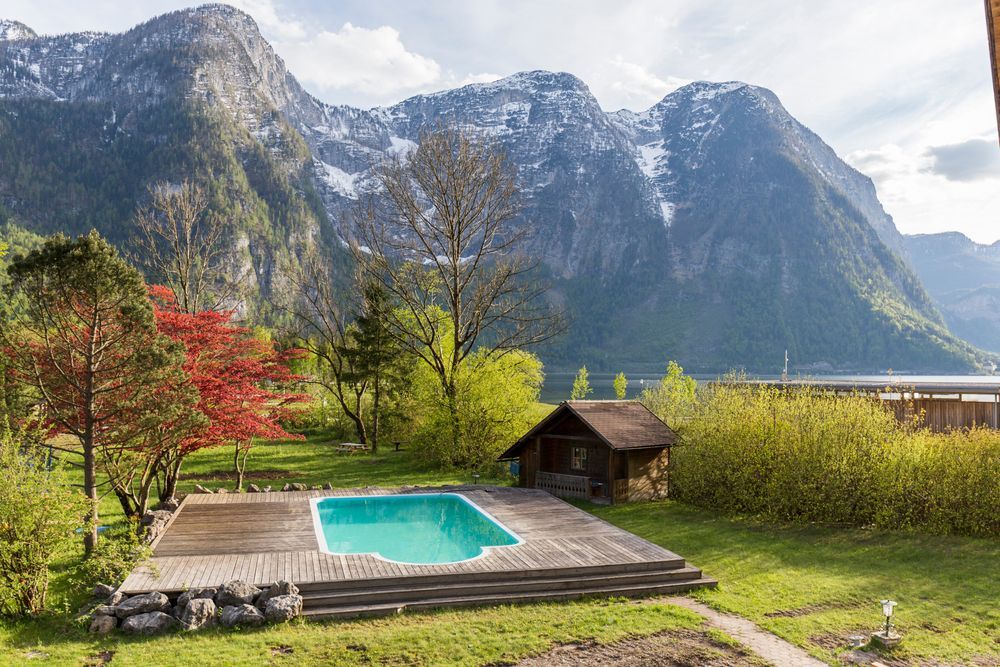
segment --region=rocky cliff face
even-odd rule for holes
[[[736,82],[690,84],[643,112],[605,113],[582,81],[567,73],[525,72],[495,82],[413,97],[394,106],[367,110],[324,104],[305,93],[247,15],[221,4],[161,16],[118,36],[88,33],[41,38],[20,24],[0,23],[0,140],[0,202],[20,224],[41,231],[82,228],[81,216],[125,243],[128,213],[148,181],[192,176],[213,183],[222,201],[236,201],[243,261],[253,266],[261,289],[271,289],[276,257],[321,242],[333,255],[352,232],[346,213],[371,183],[370,166],[385,155],[412,150],[424,130],[452,122],[501,143],[518,169],[524,206],[521,223],[533,231],[527,251],[540,258],[555,299],[566,305],[575,323],[568,337],[543,353],[556,362],[637,367],[677,358],[702,369],[778,369],[786,347],[796,362],[809,368],[968,367],[976,354],[946,333],[938,314],[904,260],[901,237],[877,200],[872,184],[787,113],[771,91]],[[37,165],[54,157],[70,163],[43,174],[47,187],[27,184],[13,165]],[[66,156],[40,136],[58,125],[75,146]],[[99,154],[105,180],[78,164]],[[108,193],[108,170],[122,182]],[[52,196],[68,187],[75,197]]]
[[[976,243],[958,232],[905,236],[906,246],[916,271],[943,314],[950,328],[956,333],[981,348],[1000,353],[1000,241],[990,245]]]

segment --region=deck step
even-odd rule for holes
[[[483,606],[501,604],[516,604],[547,601],[559,601],[591,596],[601,597],[618,596],[632,597],[683,592],[697,588],[714,587],[717,582],[712,578],[700,577],[693,579],[649,585],[623,586],[593,586],[554,591],[536,591],[524,593],[499,593],[480,595],[441,596],[406,602],[372,604],[334,605],[304,609],[303,615],[310,619],[327,619],[393,615],[408,609],[416,610],[451,607]]]
[[[457,575],[464,582],[509,582],[513,573],[509,570],[492,570],[479,572],[463,572],[459,575],[453,574],[435,574],[391,577],[350,579],[326,582],[316,582],[297,584],[302,592],[340,592],[350,589],[370,590],[373,586],[382,587],[407,586],[429,586],[446,584],[455,581]],[[536,579],[540,580],[573,576],[602,576],[616,569],[627,569],[631,573],[651,571],[678,570],[689,566],[683,558],[619,564],[542,568],[516,571],[516,576],[523,580]]]
[[[508,575],[505,580],[484,582],[453,578],[451,583],[442,582],[431,585],[405,585],[333,591],[309,591],[304,593],[305,608],[335,605],[360,604],[383,602],[403,602],[443,596],[486,595],[494,593],[511,593],[541,591],[554,591],[616,585],[652,585],[674,581],[700,579],[702,572],[697,568],[689,566],[682,568],[621,573],[595,573],[584,576],[565,576],[542,579],[534,578],[522,579],[515,575]]]

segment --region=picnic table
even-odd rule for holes
[[[348,453],[365,452],[370,449],[367,444],[359,443],[353,443],[346,442],[335,445],[334,450],[340,453]]]

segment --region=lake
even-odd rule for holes
[[[1000,376],[990,375],[932,375],[874,374],[872,375],[815,375],[791,376],[791,379],[809,379],[819,381],[834,381],[883,382],[890,384],[964,382],[1000,385]],[[540,398],[542,402],[556,404],[569,398],[576,371],[553,371],[546,372]],[[617,373],[605,372],[589,372],[589,382],[594,391],[588,398],[596,400],[614,399],[613,379]],[[637,398],[644,388],[656,385],[663,376],[659,373],[637,373],[627,374],[628,382],[627,398]],[[704,374],[691,375],[699,382],[707,382],[717,379],[720,375]],[[760,375],[749,376],[758,379],[779,379],[778,375]]]

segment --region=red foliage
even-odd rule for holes
[[[198,410],[208,418],[208,424],[185,439],[181,446],[182,454],[227,443],[248,441],[253,438],[278,439],[302,438],[285,431],[280,422],[291,416],[296,405],[308,400],[307,395],[285,391],[278,388],[300,379],[289,370],[288,362],[303,355],[301,350],[276,351],[273,343],[255,338],[249,329],[232,324],[232,312],[207,311],[191,314],[178,310],[170,290],[158,286],[151,288],[157,325],[160,332],[184,345],[186,350],[184,370],[199,393]]]

